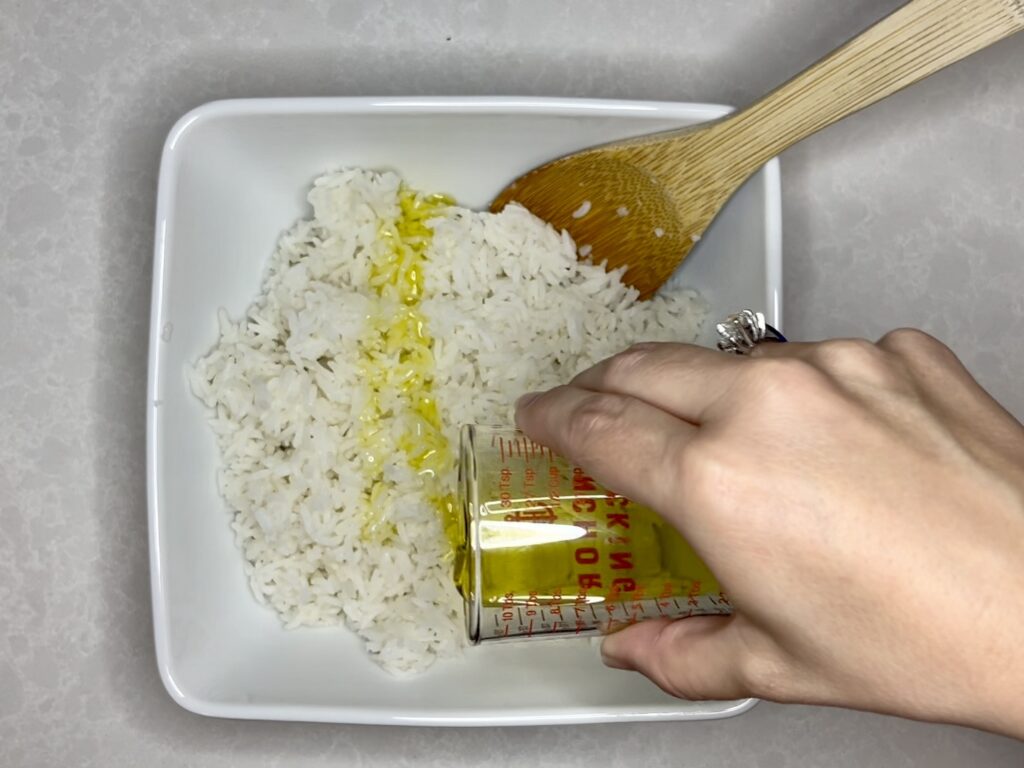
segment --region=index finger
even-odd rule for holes
[[[610,490],[656,509],[666,509],[678,499],[683,489],[679,457],[698,428],[638,399],[612,393],[594,392],[570,385],[525,396],[517,403],[516,424],[533,439],[580,466]]]

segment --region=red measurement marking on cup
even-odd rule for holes
[[[561,588],[556,588],[550,597],[550,602],[548,606],[548,610],[553,620],[553,629],[561,624],[562,608],[563,601]]]
[[[561,617],[562,613],[561,608],[561,590],[555,589],[551,597],[552,602],[547,606],[548,610],[548,616],[545,616],[543,609],[541,614],[545,621],[550,620],[550,627],[552,632],[557,632],[562,625]]]
[[[701,590],[701,582],[698,580],[694,580],[691,584],[687,597],[687,604],[692,607],[699,607],[698,597]]]
[[[503,467],[499,472],[499,481],[498,485],[500,506],[504,509],[512,507],[512,472],[508,467]]]
[[[526,616],[535,616],[540,605],[539,595],[537,590],[533,590],[529,594],[526,601]]]
[[[645,594],[644,589],[640,588],[634,593],[631,609],[631,614],[636,621],[638,616],[645,616],[646,612],[644,608],[643,601]]]
[[[561,483],[562,479],[561,474],[557,466],[551,465],[548,471],[548,497],[552,500],[556,500],[560,498]]]
[[[523,484],[523,489],[526,493],[528,495],[532,494],[536,481],[536,470],[532,467],[528,466],[524,471]]]
[[[505,447],[505,443],[504,438],[498,436],[497,440],[500,454],[501,462],[504,463],[506,462]]]
[[[673,587],[671,582],[664,582],[662,591],[659,595],[657,604],[659,612],[663,615],[665,614],[663,609],[668,608],[669,604],[668,600],[671,596],[673,591]]]
[[[501,610],[500,617],[505,626],[505,634],[508,635],[508,628],[512,622],[516,617],[518,610],[515,605],[515,595],[508,591],[503,597],[501,604]],[[522,618],[520,614],[519,619],[521,624]]]

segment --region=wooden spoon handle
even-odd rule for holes
[[[749,108],[721,122],[707,137],[714,150],[728,153],[735,165],[750,173],[794,143],[844,117],[883,98],[1007,36],[1024,29],[1024,0],[912,0]]]

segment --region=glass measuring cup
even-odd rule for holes
[[[471,643],[504,639],[606,633],[647,618],[731,613],[731,606],[712,573],[677,531],[651,510],[605,489],[582,470],[514,429],[470,425],[462,427],[459,460],[460,503],[465,522],[466,548],[456,568],[456,581],[465,602],[467,632]]]

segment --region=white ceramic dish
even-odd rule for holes
[[[304,197],[312,179],[324,169],[351,165],[395,169],[419,189],[451,193],[464,205],[483,207],[507,181],[545,160],[588,145],[713,119],[729,110],[715,105],[527,98],[334,98],[223,101],[204,105],[184,116],[168,135],[161,163],[157,212],[149,366],[147,459],[151,570],[157,662],[163,682],[174,700],[192,712],[221,717],[389,724],[472,725],[542,724],[716,718],[745,712],[753,701],[683,703],[666,695],[638,675],[604,669],[591,641],[559,641],[471,648],[461,660],[439,664],[422,676],[398,681],[375,667],[345,628],[284,630],[271,610],[256,603],[248,587],[229,527],[229,515],[215,489],[216,449],[201,408],[189,392],[183,369],[215,341],[218,307],[238,317],[257,292],[263,268],[281,232],[306,213]],[[679,279],[704,291],[716,318],[745,307],[764,310],[773,326],[781,323],[781,230],[778,162],[772,161],[740,190],[680,270]]]

